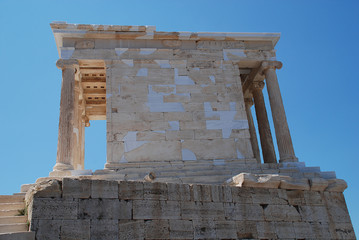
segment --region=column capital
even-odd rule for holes
[[[69,69],[67,68],[77,69],[79,67],[79,63],[78,60],[74,59],[60,59],[56,62],[56,66],[60,69]]]
[[[261,64],[261,71],[262,75],[264,75],[266,70],[271,69],[281,69],[283,64],[281,63],[283,62],[277,61],[263,61]]]
[[[251,90],[253,91],[254,90],[261,90],[263,89],[265,85],[264,81],[254,81],[251,86]]]

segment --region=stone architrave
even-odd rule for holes
[[[277,61],[271,62],[266,61],[262,63],[263,72],[265,76],[267,85],[267,89],[270,103],[275,130],[278,148],[280,158],[280,162],[297,162],[298,160],[295,155],[291,137],[287,121],[282,99],[278,82],[276,73],[276,69],[280,69],[282,67],[282,63]]]
[[[276,158],[270,127],[268,119],[263,95],[262,90],[264,86],[264,81],[254,82],[252,86],[252,93],[254,98],[254,102],[256,113],[261,144],[264,163],[276,163]]]

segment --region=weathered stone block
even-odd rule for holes
[[[279,175],[273,174],[256,174],[246,173],[242,173],[235,176],[228,180],[227,179],[227,184],[236,186],[241,187],[246,187],[265,188],[278,188],[278,187],[280,183],[280,179]]]
[[[336,221],[334,229],[332,227],[331,230],[331,235],[336,239],[356,239],[355,233],[353,227],[351,223],[337,223]]]
[[[328,181],[326,179],[320,178],[312,178],[310,179],[309,180],[310,186],[310,190],[313,191],[323,191],[327,188],[328,184]]]
[[[164,114],[164,120],[167,121],[192,121],[192,113],[188,112],[167,112],[165,113]],[[176,88],[179,87],[178,85]]]
[[[160,141],[165,140],[165,133],[156,132],[152,131],[147,131],[143,132],[138,132],[136,135],[136,140],[139,141]]]
[[[128,199],[132,200],[133,199],[143,199],[143,188],[144,190],[143,184],[142,182],[126,181],[120,181],[118,185],[118,194],[119,199],[124,199],[124,200]]]
[[[224,215],[223,203],[203,202],[187,202],[183,201],[185,202],[181,202],[181,215],[182,219],[186,219],[188,220],[195,219],[199,219],[206,218],[218,220],[224,220],[225,216]]]
[[[251,188],[242,187],[244,188],[238,187],[231,187],[232,197],[233,202],[236,203],[250,204],[253,203],[252,194],[252,192]]]
[[[32,220],[31,225],[31,231],[35,231],[35,238],[37,239],[56,240],[60,240],[60,234],[61,220],[53,220],[48,219],[44,220]]]
[[[97,239],[106,240],[110,240],[119,239],[119,229],[118,220],[92,219],[91,222],[90,232],[91,236],[91,240],[99,240]]]
[[[277,239],[278,237],[277,232],[276,234],[275,224],[272,222],[268,222],[258,221],[257,224],[257,228],[258,238],[261,239]]]
[[[216,228],[214,220],[208,219],[195,219],[194,221],[193,219],[194,235],[194,239],[216,239],[217,237],[216,232]]]
[[[89,198],[91,195],[91,180],[83,179],[82,180],[73,178],[64,178],[62,183],[63,197],[66,198]]]
[[[226,219],[231,220],[239,221],[246,220],[264,221],[264,217],[263,208],[258,204],[249,204],[229,203],[224,203],[224,211]]]
[[[190,150],[196,155],[197,159],[235,159],[237,158],[237,154],[235,148],[235,143],[233,139],[215,139],[211,140],[184,140],[182,144],[182,148],[185,148]],[[218,146],[220,146],[221,151],[218,151]],[[199,127],[197,128],[196,126],[196,129],[200,129]]]
[[[60,220],[65,219],[77,219],[78,211],[78,199],[61,199],[41,198],[34,198],[33,204],[32,219],[56,219]]]
[[[176,160],[181,159],[181,141],[151,141],[144,144],[130,151],[125,153],[125,157],[128,162],[133,162],[154,161],[172,161]],[[156,151],[152,150],[156,149]]]
[[[61,198],[62,195],[61,182],[57,180],[46,180],[48,181],[41,182],[36,184],[30,188],[26,195],[26,199],[34,197],[39,198]]]
[[[236,239],[237,237],[237,231],[236,226],[237,228],[235,221],[230,221],[226,220],[228,221],[215,221],[216,234],[216,238],[219,239]]]
[[[91,49],[95,48],[95,42],[92,40],[80,40],[75,42],[75,48],[78,49]]]
[[[133,219],[180,219],[181,215],[180,205],[178,201],[169,201],[149,200],[134,200],[133,203]]]
[[[303,221],[307,221],[314,222],[312,221],[321,222],[328,222],[329,220],[328,215],[328,211],[326,207],[324,206],[299,206],[300,215],[301,215]]]
[[[63,240],[86,240],[90,239],[90,220],[84,220],[80,219],[82,220],[63,220],[61,223],[60,239]]]
[[[143,189],[144,199],[164,200],[166,200],[168,199],[168,192],[166,183],[155,182],[155,183],[148,182],[144,182],[143,185]]]
[[[279,239],[293,239],[296,237],[294,228],[292,222],[275,222],[274,224],[276,231],[276,233]]]
[[[301,220],[301,216],[299,213],[299,208],[298,211],[295,207],[288,205],[261,205],[263,209],[264,213],[265,220],[270,221],[289,221],[287,222],[294,221],[299,221]]]
[[[242,239],[251,239],[258,238],[257,227],[257,222],[255,221],[235,221],[236,225],[237,234],[237,238]]]
[[[132,201],[128,201],[115,199],[85,199],[83,200],[79,200],[79,218],[90,219],[131,219],[132,215]]]
[[[183,184],[167,183],[168,195],[168,200],[181,201],[189,201],[191,200],[190,187],[188,184]]]
[[[169,223],[168,220],[149,220],[145,221],[145,239],[169,239],[170,235],[169,227]]]
[[[119,239],[124,240],[143,239],[144,239],[145,235],[145,227],[144,220],[134,220],[130,221],[124,220],[120,220],[119,223]]]
[[[209,202],[213,201],[212,200],[211,195],[211,185],[191,185],[190,189],[193,194],[193,199],[190,200],[194,201]]]
[[[331,236],[330,227],[327,222],[317,222],[313,221],[315,222],[310,222],[311,224],[312,230],[315,237],[315,239],[331,239],[335,238]]]
[[[288,190],[286,191],[288,202],[291,205],[305,205],[306,203],[305,204],[304,192],[300,190]]]
[[[199,130],[194,130],[195,132],[195,139],[211,139],[222,138],[222,130],[220,129],[211,130],[203,129],[197,129]]]
[[[305,200],[306,205],[317,205],[321,206],[324,205],[323,196],[321,192],[313,191],[304,191],[303,193]]]
[[[97,180],[92,180],[91,193],[91,197],[94,198],[118,198],[118,185],[117,181],[113,181]]]
[[[155,121],[168,121],[164,119],[164,113],[160,112],[136,112],[135,114],[137,119],[140,121],[150,122]]]
[[[170,239],[193,239],[194,237],[194,233],[193,224],[192,220],[169,220]]]
[[[166,131],[166,140],[183,140],[194,139],[194,130],[182,130],[180,131],[173,130],[169,131]]]
[[[281,179],[279,188],[284,189],[285,189],[310,190],[309,182],[307,178],[302,178],[302,179],[286,177],[281,176]]]
[[[343,191],[347,188],[347,184],[344,180],[340,179],[328,179],[328,186],[325,190],[325,191],[338,192],[345,192]]]
[[[232,187],[226,186],[222,186],[223,192],[223,202],[233,202],[232,191]]]
[[[269,189],[269,191],[272,205],[273,204],[279,205],[284,204],[284,205],[288,204],[288,202],[287,191],[282,189]]]
[[[218,185],[211,185],[211,197],[213,202],[223,202],[223,187]]]
[[[311,223],[307,222],[293,222],[293,226],[295,233],[296,240],[297,239],[315,239],[315,235],[313,233],[312,227]]]

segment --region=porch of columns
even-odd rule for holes
[[[80,86],[78,78],[76,82],[76,73],[79,66],[78,61],[74,59],[65,60],[63,59],[59,59],[56,64],[58,68],[62,70],[62,81],[60,105],[59,130],[58,138],[57,155],[56,163],[53,169],[55,171],[78,170],[83,169],[84,145],[84,129],[85,125],[82,120],[82,115],[83,107],[79,105],[80,91]]]
[[[298,160],[295,155],[291,137],[287,121],[283,103],[279,86],[276,73],[276,69],[280,69],[282,67],[282,63],[277,61],[264,61],[261,66],[262,70],[262,74],[264,74],[266,80],[269,99],[272,115],[275,131],[280,160],[280,162],[297,162]]]
[[[257,120],[260,139],[262,149],[263,159],[264,163],[277,163],[271,132],[266,109],[263,95],[262,90],[264,87],[264,81],[256,81],[252,83],[251,90],[253,96],[255,109]]]
[[[252,147],[253,154],[257,161],[257,163],[261,163],[260,151],[259,148],[256,131],[252,115],[251,108],[254,103],[252,98],[246,98],[244,99],[245,103],[245,108],[248,121],[250,137],[250,139]]]

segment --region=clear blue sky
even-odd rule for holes
[[[26,1],[0,0],[0,63],[1,69],[0,134],[0,194],[9,194],[20,191],[20,184],[32,183],[39,177],[46,177],[55,163],[56,157],[61,79],[61,72],[55,66],[58,55],[49,23],[53,21],[65,21],[72,23],[124,25],[156,25],[158,31],[281,32],[281,38],[276,46],[278,59],[283,62],[283,68],[277,71],[288,120],[297,157],[308,166],[320,166],[323,171],[336,171],[338,177],[346,180],[350,187],[344,192],[354,226],[359,235],[359,206],[356,202],[359,197],[359,171],[359,129],[358,125],[359,113],[359,81],[358,77],[359,61],[359,1],[335,1],[327,0],[305,1],[238,1],[197,1],[192,0],[170,1],[112,1],[108,0],[96,1],[69,0],[55,1]],[[92,122],[92,127],[86,129],[86,169],[102,169],[106,159],[105,122]]]

